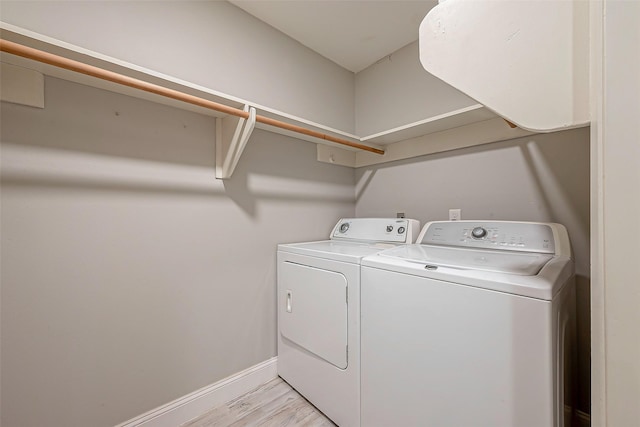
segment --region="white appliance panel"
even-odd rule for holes
[[[335,366],[341,369],[347,368],[347,345],[348,331],[347,318],[348,314],[347,303],[347,280],[341,273],[290,262],[285,262],[280,265],[281,271],[279,289],[280,307],[285,308],[281,312],[279,328],[282,336]]]
[[[553,425],[553,349],[550,333],[553,321],[551,302],[366,267],[362,267],[361,316],[362,320],[361,343],[362,425],[367,427],[410,426],[479,426],[501,426],[536,427]]]
[[[340,426],[360,426],[360,338],[359,334],[360,326],[360,267],[358,263],[343,262],[312,256],[306,256],[291,252],[281,246],[277,253],[278,265],[278,374],[333,421]],[[286,299],[280,298],[283,272],[281,266],[287,263],[293,263],[342,274],[347,280],[348,303],[347,316],[348,325],[347,330],[348,352],[346,369],[341,369],[284,337],[280,328],[286,313]],[[293,304],[296,305],[295,294]]]
[[[413,219],[397,218],[342,218],[335,226],[330,236],[332,240],[364,241],[375,242],[386,242],[399,244],[406,243],[412,243],[419,229],[419,222]]]
[[[556,237],[553,229],[564,228],[561,224],[505,221],[482,221],[472,220],[470,221],[436,221],[426,224],[418,238],[417,243],[436,245],[443,245],[461,247],[493,249],[513,251],[520,251],[559,254],[556,248]]]

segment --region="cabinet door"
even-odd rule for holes
[[[280,265],[281,271],[279,276],[278,291],[279,330],[283,337],[341,369],[345,369],[347,365],[347,279],[341,273],[289,262],[285,262]]]

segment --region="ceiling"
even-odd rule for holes
[[[418,29],[422,20],[429,10],[436,5],[438,1],[412,0],[266,0],[230,0],[230,2],[332,61],[353,72],[358,72],[402,47],[418,39]]]

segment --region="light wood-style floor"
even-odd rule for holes
[[[213,409],[197,418],[183,425],[182,427],[225,427],[232,426],[236,427],[245,426],[284,427],[334,427],[336,426],[317,409],[279,377],[260,387],[221,406]]]

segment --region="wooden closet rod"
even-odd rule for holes
[[[249,113],[239,109],[184,93],[176,90],[171,89],[83,63],[2,39],[0,39],[0,51],[94,77],[184,102],[202,107],[227,114],[245,118],[249,118]],[[255,121],[261,123],[343,145],[379,154],[384,154],[383,150],[332,136],[263,116],[257,115]]]

